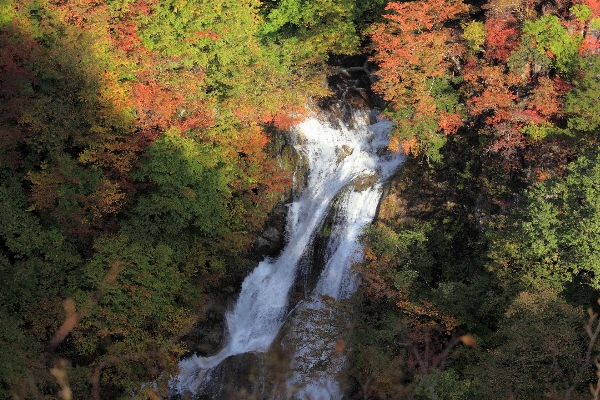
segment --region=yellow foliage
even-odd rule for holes
[[[482,22],[476,21],[471,21],[471,22],[460,24],[463,29],[463,37],[467,42],[469,48],[475,51],[481,51],[481,47],[485,43],[486,37],[486,31]]]

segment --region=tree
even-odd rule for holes
[[[221,153],[219,148],[206,144],[199,144],[192,139],[179,136],[174,129],[157,138],[149,150],[148,159],[134,175],[140,182],[151,184],[146,195],[140,196],[132,211],[131,219],[124,225],[124,231],[138,242],[151,244],[160,242],[175,248],[188,249],[195,235],[219,238],[242,229],[240,219],[240,210],[230,209],[232,189],[230,186],[233,182],[232,167],[227,160],[227,153]]]
[[[193,319],[194,309],[202,302],[201,287],[195,285],[195,279],[199,278],[197,270],[180,270],[173,257],[173,250],[164,244],[154,246],[137,243],[124,236],[98,238],[94,244],[94,256],[83,265],[76,274],[70,276],[70,290],[77,310],[85,309],[87,302],[94,301],[73,330],[68,342],[77,349],[75,362],[91,357],[97,361],[89,366],[82,363],[80,369],[87,367],[89,375],[97,376],[98,382],[88,380],[88,386],[91,382],[101,394],[102,398],[115,398],[126,392],[140,390],[140,383],[167,376],[176,370],[176,361],[186,350],[172,338],[180,336]],[[160,390],[164,392],[167,381],[160,378]],[[89,386],[82,391],[77,396],[89,396]]]
[[[407,153],[423,153],[433,161],[439,161],[441,157],[439,151],[445,141],[445,135],[455,133],[462,124],[462,110],[459,104],[459,98],[452,84],[452,73],[453,63],[464,51],[463,46],[458,43],[450,28],[444,26],[447,22],[466,12],[467,8],[461,1],[444,1],[426,2],[416,1],[405,3],[390,2],[385,9],[391,12],[384,15],[387,21],[375,25],[371,35],[375,52],[373,59],[380,68],[377,74],[381,79],[374,84],[374,89],[381,93],[390,106],[389,116],[396,122],[391,147],[397,150],[401,147]]]
[[[336,54],[353,53],[358,45],[358,39],[352,19],[355,8],[355,4],[336,0],[281,0],[266,12],[265,23],[261,30],[263,35],[271,41],[281,44],[283,52],[293,54],[298,61],[318,63],[327,58],[327,51]],[[301,43],[301,48],[295,48]]]
[[[597,186],[600,179],[600,169],[598,165],[598,154],[594,152],[590,155],[581,157],[569,167],[568,177],[561,179],[549,179],[534,186],[524,194],[518,208],[502,226],[501,230],[490,235],[493,244],[490,255],[495,269],[502,274],[516,274],[527,287],[542,288],[548,286],[559,292],[564,290],[566,284],[576,279],[596,289],[600,288],[600,270],[598,269],[600,253],[600,244],[598,240],[600,227],[597,222],[600,214],[600,205]]]
[[[158,2],[141,0],[57,1],[3,1],[0,9],[0,221],[0,316],[12,325],[0,330],[0,397],[57,397],[56,391],[70,387],[76,398],[119,397],[173,368],[184,350],[177,341],[210,290],[224,274],[249,262],[241,257],[290,180],[264,148],[269,139],[264,126],[302,107],[309,94],[324,95],[323,70],[313,76],[310,69],[323,64],[328,50],[322,48],[318,61],[284,57],[278,44],[269,42],[260,31],[263,21],[258,2]],[[288,72],[300,64],[311,67],[292,76]],[[297,92],[289,91],[295,77],[301,77]]]
[[[47,229],[35,215],[27,210],[30,204],[17,176],[2,169],[0,173],[1,180],[0,189],[0,244],[0,281],[4,284],[0,294],[0,313],[11,325],[4,328],[0,334],[0,356],[5,368],[0,369],[1,393],[4,398],[16,393],[36,392],[38,388],[30,384],[38,375],[41,380],[48,379],[48,373],[41,357],[45,344],[62,320],[62,301],[68,294],[67,284],[68,276],[81,264],[81,258],[58,227],[54,227]]]
[[[581,66],[574,80],[574,87],[571,91],[567,93],[565,101],[565,111],[569,117],[567,123],[570,128],[580,131],[592,133],[597,130],[600,125],[600,107],[597,100],[600,93],[600,85],[597,78],[598,73],[600,73],[600,59],[596,56],[589,56],[582,59]]]
[[[363,375],[355,374],[363,385],[355,393],[376,398],[396,397],[439,398],[446,396],[477,398],[586,398],[587,384],[597,382],[591,366],[597,351],[596,331],[587,326],[590,341],[585,337],[583,313],[600,287],[598,182],[597,117],[598,37],[597,2],[493,0],[481,6],[485,13],[459,14],[434,27],[444,14],[428,26],[428,11],[434,3],[391,3],[385,20],[373,26],[374,59],[381,67],[376,88],[388,102],[388,114],[400,127],[391,136],[391,147],[398,148],[402,140],[414,155],[414,146],[439,144],[445,162],[427,164],[410,158],[380,207],[377,222],[364,233],[365,257],[359,268],[363,278],[356,348],[364,352],[354,355]],[[479,351],[454,353],[453,364],[443,371],[428,371],[451,331],[457,336],[466,331],[476,335]],[[465,126],[447,140],[441,129],[436,132],[441,140],[423,133],[436,131],[440,97],[452,97],[467,110],[460,119]],[[447,40],[447,50],[459,41],[469,47],[451,55],[436,46],[436,40]],[[397,344],[417,343],[418,354],[411,358]],[[376,370],[373,364],[394,366],[394,374]],[[424,42],[434,54],[419,53]],[[367,392],[365,382],[373,383],[373,392]],[[362,323],[372,328],[365,335]],[[440,65],[433,59],[443,53]],[[438,35],[427,43],[427,34]]]
[[[562,74],[567,74],[572,71],[577,60],[582,39],[581,35],[571,35],[561,23],[557,16],[551,15],[546,15],[535,21],[527,21],[523,28],[523,32],[535,38],[536,47],[539,53],[546,54],[555,61],[553,62],[555,66]]]
[[[494,13],[487,18],[485,22],[486,38],[485,42],[486,46],[485,57],[490,60],[505,62],[508,57],[516,45],[519,31],[517,21],[512,13],[505,12],[503,13]]]
[[[478,366],[472,368],[471,373],[478,377],[478,395],[489,399],[522,398],[571,398],[572,392],[568,389],[575,383],[576,398],[586,398],[587,386],[581,384],[594,376],[589,364],[584,371],[583,376],[579,376],[582,357],[585,353],[588,342],[584,330],[580,328],[583,324],[585,314],[581,307],[573,307],[551,290],[545,289],[541,291],[529,291],[521,292],[512,303],[504,315],[499,328],[494,337],[494,345]]]

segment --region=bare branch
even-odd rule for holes
[[[190,331],[200,318],[201,315],[205,314],[210,307],[210,303],[208,302],[201,307],[199,311],[190,318],[185,326],[180,330],[178,334],[170,338],[170,340],[163,344],[160,348],[136,353],[127,354],[119,356],[110,356],[104,359],[101,363],[96,366],[92,379],[92,395],[94,400],[101,400],[100,391],[100,376],[103,369],[111,365],[126,361],[137,361],[145,359],[155,359],[161,357],[165,352],[168,347],[178,342],[186,333]]]
[[[588,322],[585,326],[585,330],[590,338],[583,363],[581,364],[580,368],[575,377],[571,386],[567,389],[564,399],[570,399],[578,384],[581,383],[583,377],[586,369],[592,364],[592,354],[597,340],[600,333],[600,320],[596,325],[595,330],[593,325],[598,317],[597,313],[593,313],[592,308],[588,309],[589,318]],[[593,384],[590,383],[590,388],[595,399],[598,399],[598,395],[600,388],[600,379],[598,384],[594,389]],[[598,361],[593,360],[597,367],[599,366]]]
[[[46,348],[46,353],[51,353],[66,337],[93,308],[104,294],[109,285],[116,280],[117,277],[123,267],[122,261],[118,260],[109,265],[109,270],[100,287],[92,295],[79,311],[75,311],[75,302],[70,298],[66,299],[64,303],[64,307],[67,317],[57,331],[49,341]]]

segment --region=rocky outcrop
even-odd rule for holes
[[[374,69],[374,65],[370,63],[365,55],[358,55],[356,56],[344,56],[332,57],[330,61],[332,68],[332,74],[329,78],[329,87],[332,92],[331,96],[320,100],[318,103],[319,108],[327,110],[330,117],[330,123],[337,126],[338,120],[342,120],[347,127],[354,128],[354,123],[353,119],[355,110],[364,110],[383,109],[385,105],[382,98],[371,90],[370,86],[375,80]]]

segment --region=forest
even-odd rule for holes
[[[409,155],[402,170],[390,184],[375,221],[361,236],[366,255],[355,268],[363,283],[352,299],[354,324],[350,340],[339,349],[348,359],[346,398],[357,399],[600,399],[600,147],[600,0],[416,0],[403,2],[368,0],[2,0],[0,8],[0,399],[158,399],[167,397],[169,377],[177,370],[177,361],[190,352],[182,338],[206,319],[206,310],[223,288],[241,280],[255,264],[254,243],[274,208],[288,197],[295,165],[280,160],[287,152],[282,133],[302,120],[310,103],[333,95],[327,79],[340,71],[359,71],[369,79],[382,116],[395,122],[389,148]],[[360,65],[339,65],[343,59],[361,60]]]

